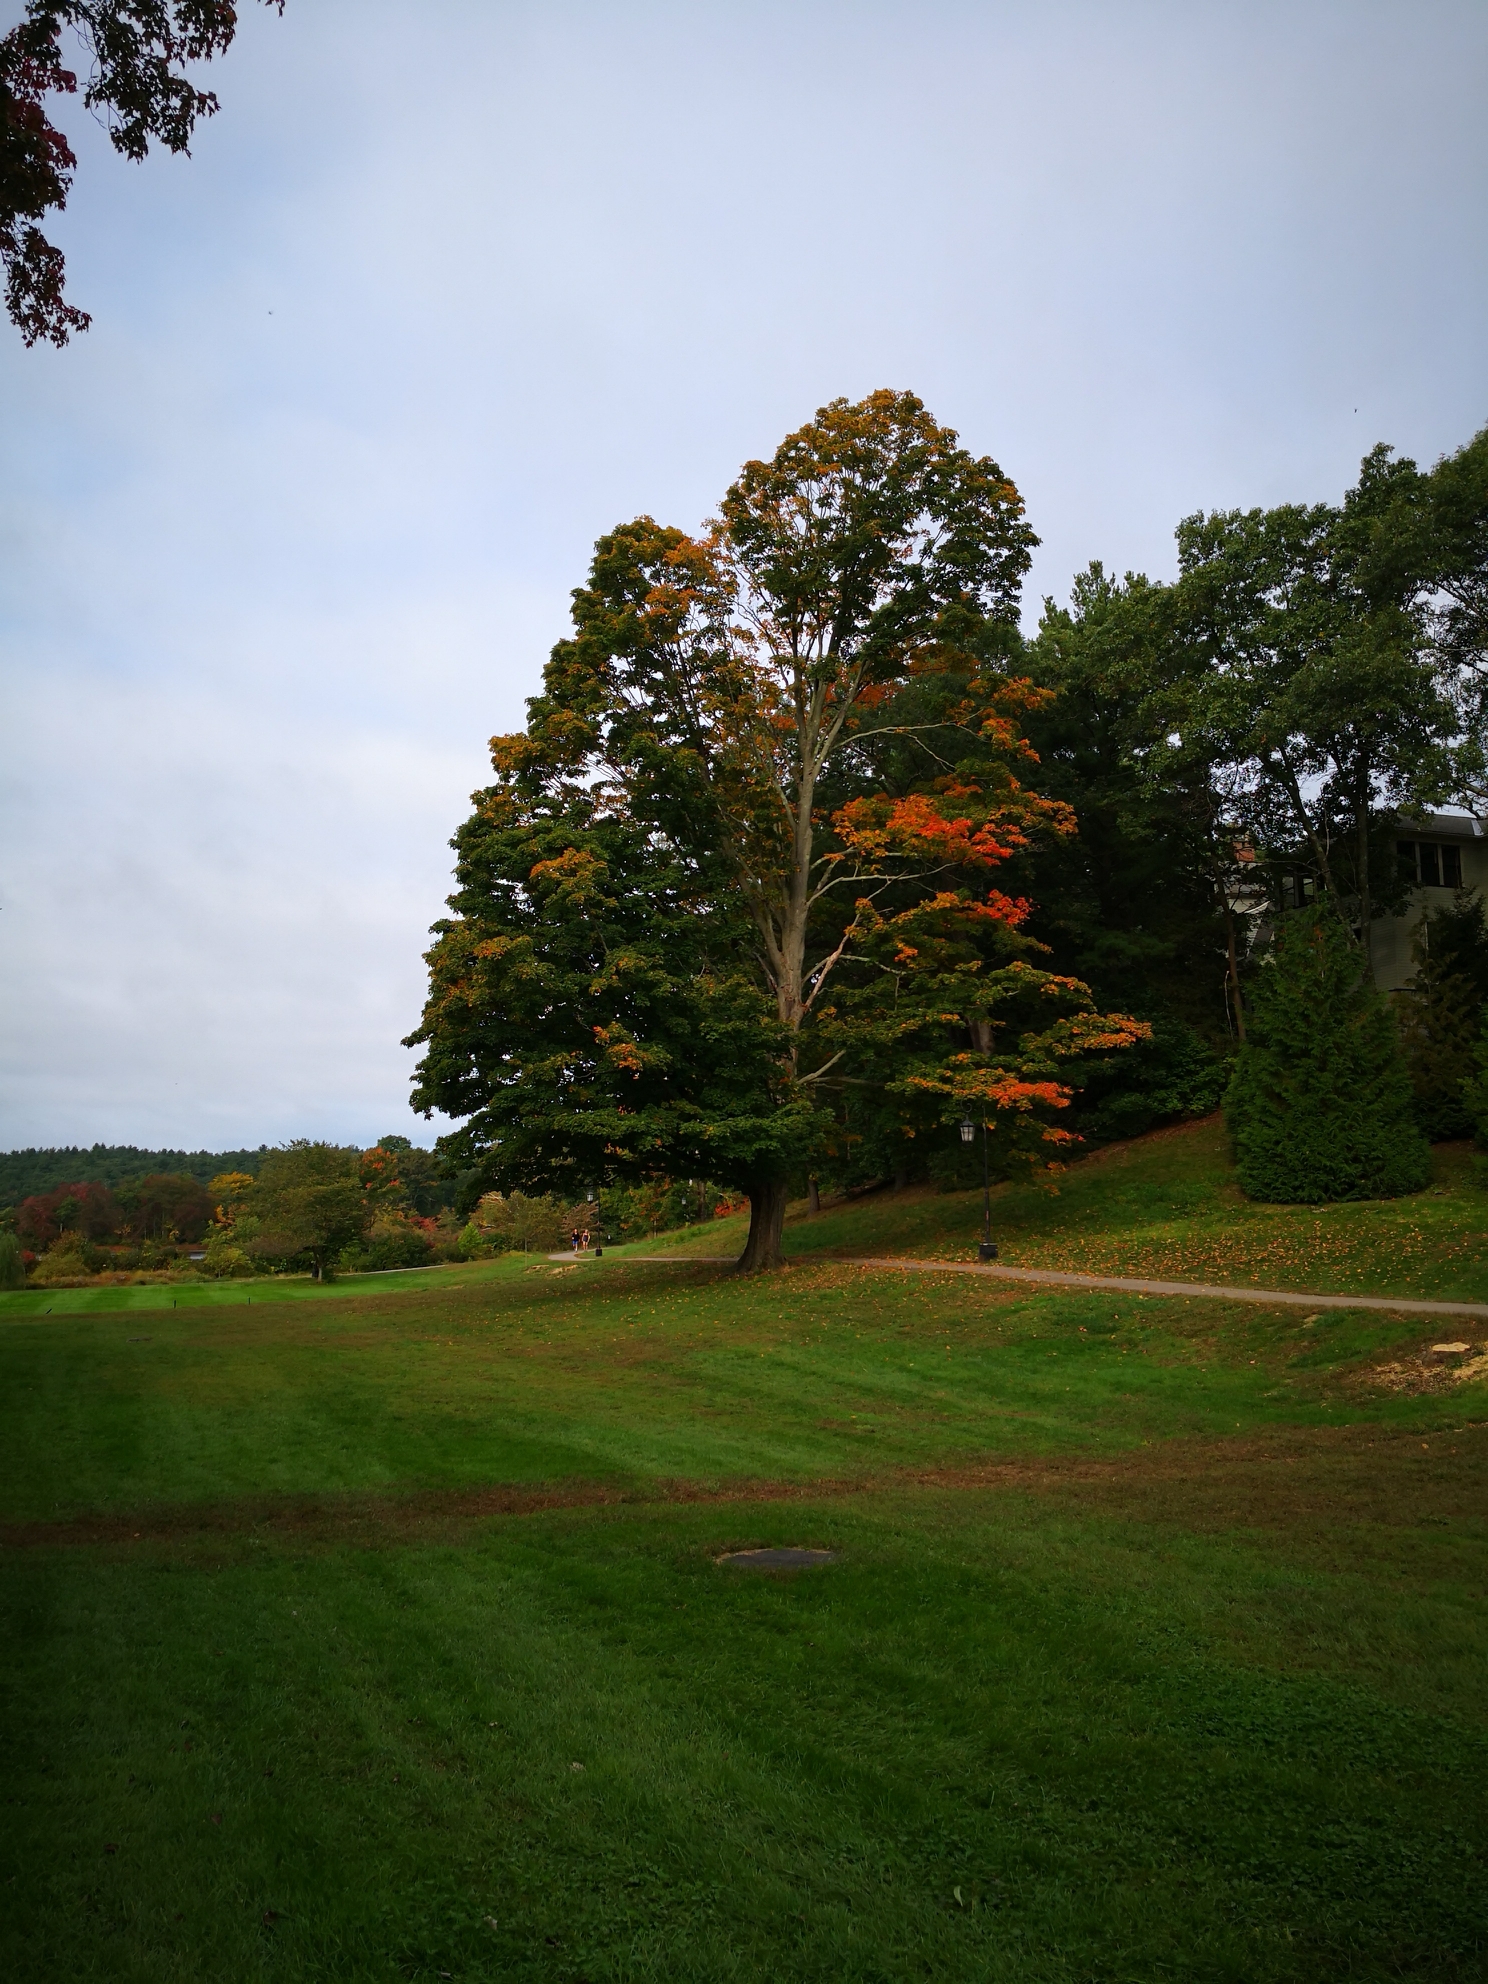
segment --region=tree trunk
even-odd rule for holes
[[[812,1176],[808,1182],[808,1191],[809,1211],[812,1217],[820,1213],[820,1199],[819,1184],[816,1177]]]
[[[1295,821],[1301,828],[1312,850],[1323,888],[1337,901],[1337,894],[1326,847],[1319,835],[1302,795],[1299,780],[1284,749],[1277,755],[1284,771],[1284,783],[1291,800]]]
[[[751,1215],[748,1239],[736,1266],[740,1272],[751,1273],[780,1267],[783,1263],[782,1237],[788,1187],[785,1178],[773,1177],[754,1181],[749,1188]]]
[[[1357,887],[1360,921],[1360,941],[1363,954],[1366,979],[1372,980],[1372,900],[1370,866],[1368,784],[1359,807],[1356,825],[1357,843]]]
[[[1234,915],[1227,895],[1225,901],[1228,966],[1233,995],[1238,1038],[1243,1045],[1246,1040],[1246,1028],[1239,976]]]

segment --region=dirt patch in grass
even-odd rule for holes
[[[1481,1527],[1488,1507],[1488,1424],[1471,1424],[1423,1435],[1369,1427],[1297,1429],[1220,1441],[1173,1441],[1101,1458],[1017,1459],[944,1469],[905,1469],[796,1481],[752,1479],[716,1483],[657,1481],[635,1484],[572,1481],[409,1491],[405,1494],[244,1498],[219,1504],[0,1525],[0,1549],[101,1547],[129,1550],[140,1544],[217,1544],[239,1541],[366,1545],[458,1537],[480,1522],[565,1509],[825,1500],[911,1491],[1019,1493],[1069,1498],[1086,1506],[1188,1529],[1318,1529],[1346,1523],[1396,1528],[1441,1521]]]
[[[1488,1379],[1488,1347],[1468,1346],[1466,1352],[1458,1355],[1441,1355],[1428,1347],[1412,1357],[1376,1366],[1359,1374],[1360,1387],[1414,1395],[1449,1393],[1463,1382]]]

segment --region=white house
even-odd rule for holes
[[[1407,913],[1379,917],[1372,926],[1371,949],[1376,982],[1387,993],[1402,985],[1412,974],[1411,938],[1425,911],[1449,906],[1458,886],[1477,888],[1488,901],[1488,839],[1480,822],[1468,815],[1432,812],[1423,815],[1419,821],[1402,820],[1397,830],[1396,849],[1402,872],[1413,884]]]

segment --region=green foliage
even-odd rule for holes
[[[568,1236],[563,1204],[552,1195],[530,1195],[518,1189],[505,1194],[489,1193],[481,1198],[465,1231],[472,1234],[471,1253],[478,1247],[490,1251],[548,1252],[559,1247]],[[462,1243],[462,1256],[470,1257]]]
[[[0,1232],[0,1290],[12,1290],[22,1288],[25,1283],[25,1272],[22,1247],[15,1232]]]
[[[1391,1014],[1364,969],[1361,953],[1330,904],[1281,919],[1272,960],[1253,983],[1249,1039],[1241,1049],[1224,1104],[1242,1189],[1253,1199],[1288,1204],[1389,1197],[1421,1189],[1430,1179],[1429,1149],[1414,1120],[1411,1089]]]
[[[363,1169],[364,1183],[373,1183],[373,1173],[389,1174],[376,1177],[378,1199],[421,1217],[430,1217],[457,1204],[461,1181],[447,1172],[435,1152],[415,1146],[408,1137],[392,1134],[381,1137],[371,1151],[364,1154]],[[390,1165],[377,1164],[378,1152],[391,1161]]]
[[[1165,663],[1168,736],[1151,757],[1152,774],[1160,780],[1201,765],[1228,819],[1261,849],[1288,854],[1313,868],[1320,886],[1364,925],[1403,894],[1395,864],[1378,860],[1381,819],[1399,809],[1435,802],[1453,788],[1459,711],[1422,636],[1429,573],[1404,548],[1420,478],[1414,464],[1373,449],[1341,507],[1323,504],[1194,515],[1178,526],[1180,577],[1173,594]]]
[[[122,1218],[122,1231],[134,1239],[199,1241],[214,1213],[213,1199],[204,1184],[188,1174],[153,1173],[121,1187],[117,1195]]]
[[[532,810],[497,788],[458,833],[457,920],[441,926],[433,967],[419,1099],[468,1121],[442,1142],[452,1161],[501,1191],[572,1198],[590,1181],[686,1167],[745,1170],[786,1149],[813,1113],[808,1102],[789,1106],[773,1092],[784,1049],[769,1001],[739,970],[740,918],[701,897],[683,859],[640,825],[614,816],[586,789]]]
[[[1485,1011],[1481,1030],[1473,1052],[1474,1069],[1463,1081],[1463,1094],[1469,1119],[1475,1131],[1478,1145],[1488,1151],[1488,1011]]]
[[[1148,1040],[1136,1044],[1129,1053],[1085,1069],[1067,1125],[1091,1147],[1140,1135],[1163,1124],[1206,1116],[1220,1107],[1233,1072],[1233,1056],[1220,1053],[1181,1019],[1158,1019]]]
[[[1098,1004],[1115,1006],[1151,1021],[1171,1019],[1204,1037],[1223,1035],[1226,952],[1218,878],[1232,857],[1219,800],[1203,763],[1168,761],[1162,779],[1151,776],[1152,755],[1166,746],[1168,672],[1178,664],[1172,645],[1172,591],[1136,575],[1117,582],[1097,562],[1075,580],[1068,609],[1048,601],[1026,663],[1034,680],[1057,693],[1029,719],[1041,790],[1073,807],[1080,831],[1015,858],[1009,873],[1036,900],[1028,931],[1050,946],[1052,967],[1089,983]],[[1101,1087],[1151,1085],[1137,1053],[1110,1069]]]
[[[612,1187],[600,1192],[598,1209],[586,1208],[587,1220],[593,1234],[602,1234],[607,1241],[626,1242],[714,1220],[717,1205],[728,1202],[735,1196],[726,1187],[702,1179],[661,1179],[633,1187]]]
[[[873,1175],[908,1182],[932,1169],[932,1156],[959,1141],[958,1125],[965,1116],[987,1123],[997,1176],[1006,1176],[1020,1166],[1046,1166],[1063,1154],[1071,1133],[1060,1122],[1076,1081],[1102,1058],[1128,1050],[1146,1028],[1125,1018],[1097,1013],[1085,984],[1042,968],[1042,948],[1021,931],[1021,907],[995,895],[976,913],[965,901],[946,893],[885,916],[869,903],[858,904],[855,952],[821,1014],[821,1044],[839,1051],[853,1075],[814,1168],[825,1183],[853,1184]]]
[[[338,1258],[338,1268],[345,1272],[362,1272],[425,1267],[435,1259],[435,1240],[429,1224],[401,1208],[384,1205],[374,1210],[364,1237],[344,1245]]]
[[[1412,939],[1413,977],[1394,997],[1397,1021],[1414,1094],[1416,1121],[1432,1141],[1470,1135],[1475,1123],[1466,1092],[1474,1073],[1474,1054],[1488,997],[1488,938],[1482,902],[1474,895],[1460,890],[1452,908],[1423,915]]]
[[[459,1258],[466,1261],[489,1256],[491,1250],[481,1230],[471,1220],[459,1233],[457,1242]]]
[[[1488,802],[1488,428],[1482,429],[1467,445],[1439,461],[1422,482],[1419,500],[1403,521],[1416,524],[1414,539],[1402,530],[1415,566],[1425,573],[1429,588],[1426,628],[1435,660],[1458,709],[1461,731],[1456,760],[1460,790],[1479,814]]]
[[[96,1251],[80,1233],[65,1233],[38,1257],[32,1271],[32,1281],[41,1286],[61,1285],[86,1279],[95,1272],[100,1259]]]
[[[214,1228],[207,1241],[202,1266],[209,1277],[220,1280],[243,1279],[258,1273],[258,1267],[248,1247],[258,1224],[251,1220],[240,1221],[236,1226]]]
[[[360,1179],[360,1151],[302,1139],[267,1153],[247,1202],[249,1213],[259,1224],[250,1249],[258,1259],[281,1264],[303,1259],[319,1279],[324,1277],[343,1248],[362,1237],[371,1213]]]

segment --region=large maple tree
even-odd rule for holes
[[[1012,851],[1075,828],[1070,812],[1026,784],[1033,759],[1021,722],[1042,693],[1016,674],[1018,601],[1034,540],[1018,492],[992,459],[974,456],[910,394],[880,391],[859,402],[833,401],[765,461],[747,463],[708,529],[694,536],[642,517],[602,538],[522,733],[492,740],[495,780],[460,831],[453,917],[437,925],[414,1106],[461,1120],[442,1147],[494,1186],[566,1191],[627,1177],[696,1174],[741,1186],[753,1208],[743,1267],[777,1264],[788,1185],[832,1139],[845,1105],[904,1138],[940,1131],[967,1112],[991,1120],[1004,1149],[1057,1146],[1069,1058],[1126,1046],[1145,1031],[1135,1020],[1095,1013],[1085,986],[1041,969],[1022,925],[1030,906],[988,884]]]

